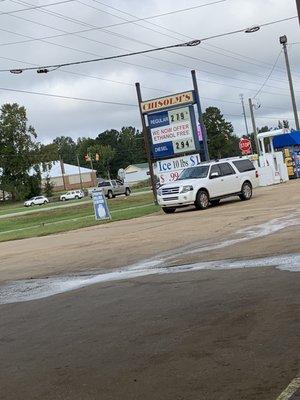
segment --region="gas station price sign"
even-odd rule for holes
[[[186,153],[196,151],[198,147],[198,143],[195,139],[195,115],[193,106],[184,106],[186,107],[181,107],[163,111],[155,112],[147,114],[148,121],[148,125],[150,129],[152,144],[152,150],[154,159],[176,156],[182,153]]]

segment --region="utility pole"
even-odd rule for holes
[[[66,190],[65,172],[64,163],[62,158],[60,158],[60,164],[62,176],[63,182],[64,190]]]
[[[246,132],[249,137],[249,133],[247,121],[245,109],[244,100],[243,94],[240,94],[240,96],[243,112],[244,119],[246,131]]]
[[[299,25],[300,23],[300,0],[296,0],[296,2],[298,13]]]
[[[81,190],[83,190],[82,176],[81,173],[80,164],[78,155],[76,155],[78,168],[79,173],[80,181]]]
[[[281,45],[282,44],[285,57],[286,66],[289,83],[291,97],[294,115],[295,125],[297,130],[300,130],[299,120],[296,103],[295,95],[293,85],[292,77],[291,73],[290,66],[287,49],[287,37],[286,35],[279,37],[279,41]]]
[[[257,135],[257,129],[254,115],[254,111],[253,110],[254,106],[250,97],[249,99],[249,105],[251,117],[253,130],[254,134],[254,137],[256,149],[258,156],[260,156],[260,149],[258,140]]]

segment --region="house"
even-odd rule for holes
[[[138,183],[149,179],[150,178],[149,171],[149,167],[148,163],[140,163],[138,164],[133,164],[124,169],[125,174],[125,178],[124,180],[129,183]],[[155,167],[154,165],[154,169],[155,171]]]
[[[74,165],[63,163],[63,161],[55,161],[51,163],[51,167],[41,174],[42,180],[42,186],[44,186],[48,176],[50,179],[50,181],[53,185],[53,192],[57,191],[77,189],[85,188],[95,186],[97,185],[96,171],[88,168],[83,167],[79,167]]]

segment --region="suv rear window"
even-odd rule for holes
[[[103,187],[110,186],[110,183],[108,182],[100,182],[98,185],[98,187]]]
[[[253,164],[250,160],[246,159],[241,160],[233,161],[233,163],[240,173],[241,172],[245,172],[255,170],[255,168]]]
[[[219,167],[221,171],[222,176],[226,176],[235,174],[235,172],[231,165],[228,163],[223,163],[219,164]]]

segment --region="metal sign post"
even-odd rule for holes
[[[155,177],[154,173],[152,160],[149,142],[148,133],[148,129],[146,123],[144,114],[143,114],[141,106],[142,102],[142,97],[140,88],[140,84],[138,82],[135,84],[139,106],[142,123],[144,141],[149,168],[151,181],[155,204],[157,204],[157,193]]]
[[[201,162],[200,153],[200,142],[203,142],[205,160],[209,160],[207,141],[207,135],[203,120],[195,73],[196,72],[192,71],[194,90],[190,90],[158,98],[142,101],[139,83],[136,83],[136,85],[145,143],[150,169],[151,180],[154,181],[154,174],[152,166],[152,161],[156,162],[159,179],[161,184],[174,181],[178,178],[182,170],[191,166],[197,165]],[[196,104],[199,116],[199,124],[197,124],[195,113],[195,106]],[[155,188],[155,197],[156,195],[156,186]]]
[[[192,70],[191,72],[194,90],[194,92],[199,118],[199,122],[201,129],[203,140],[204,151],[205,157],[205,161],[209,161],[210,160],[208,147],[207,138],[207,133],[205,125],[203,119],[201,106],[199,94],[198,89],[198,87],[195,70]]]

